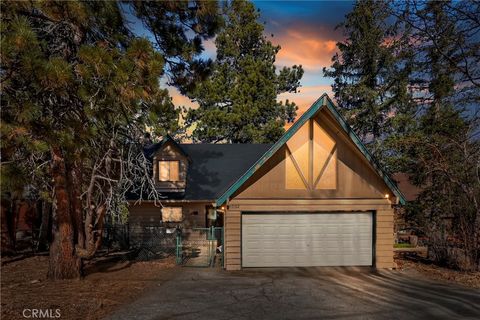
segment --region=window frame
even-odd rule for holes
[[[158,171],[157,178],[159,182],[176,182],[180,181],[180,162],[179,160],[161,159],[157,161],[157,165]],[[162,163],[166,163],[168,168],[168,175],[167,173],[168,178],[164,180],[162,178],[162,168],[166,168],[162,166]],[[176,179],[172,179],[172,176],[171,171],[172,173],[171,164],[176,162],[177,166],[177,174]]]
[[[324,129],[317,119],[311,119],[302,126],[285,144],[285,190],[336,190],[338,187],[338,170],[337,143],[333,137]],[[331,143],[330,147],[326,146],[327,155],[322,163],[316,158],[317,154],[315,151],[316,145],[322,147],[327,143]],[[308,143],[307,153],[305,155],[303,148]],[[315,165],[316,165],[321,164],[317,173]],[[306,168],[305,160],[308,160],[308,168]],[[329,139],[325,144],[325,139]]]
[[[173,223],[179,223],[183,222],[183,207],[179,206],[165,206],[161,208],[161,212],[162,216],[161,215],[162,222]],[[168,213],[166,212],[166,211],[169,210],[168,215],[169,213],[170,219],[173,214],[172,210],[175,209],[180,210],[180,219],[178,220],[168,220],[164,218],[164,214]]]

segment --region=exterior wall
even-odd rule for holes
[[[227,211],[225,215],[225,265],[227,270],[237,270],[241,269],[241,212],[274,212],[297,211],[303,213],[312,212],[353,211],[371,211],[375,212],[374,220],[375,228],[375,267],[380,268],[390,268],[394,267],[393,256],[393,245],[394,241],[393,226],[393,210],[390,201],[385,199],[370,200],[350,199],[328,200],[315,199],[301,200],[278,199],[272,200],[260,200],[252,199],[248,200],[234,199],[229,203]]]
[[[166,232],[165,228],[175,228],[178,226],[184,230],[184,237],[188,238],[190,233],[188,229],[196,227],[206,227],[206,211],[205,207],[210,203],[203,202],[193,203],[169,202],[163,201],[162,206],[182,207],[183,222],[163,222],[162,219],[161,207],[156,206],[150,202],[145,202],[139,205],[131,205],[129,209],[129,239],[130,245],[135,246],[144,243],[150,244],[154,240],[156,245],[171,247],[175,246],[175,237],[163,237],[157,238],[159,233]],[[167,241],[165,243],[161,241]]]
[[[337,180],[335,189],[315,189],[311,190],[291,189],[286,189],[286,147],[281,148],[278,152],[271,157],[232,198],[239,199],[250,199],[271,198],[273,194],[276,198],[297,199],[337,199],[341,198],[376,199],[382,198],[387,194],[393,197],[388,187],[383,180],[377,173],[345,134],[334,123],[331,117],[326,111],[322,111],[317,119],[322,128],[335,140],[335,145],[337,152],[336,175]]]
[[[205,227],[206,212],[205,207],[210,203],[204,203],[200,202],[196,203],[166,202],[162,202],[162,206],[170,206],[174,207],[178,206],[182,207],[183,219],[182,223],[170,222],[163,222],[162,219],[161,207],[156,206],[150,202],[143,202],[142,204],[136,205],[132,204],[129,208],[129,223],[131,230],[140,230],[145,227],[175,227],[180,224],[182,228]]]
[[[283,212],[288,211],[305,213],[312,212],[333,212],[338,211],[347,212],[370,211],[374,212],[374,227],[375,237],[374,258],[375,268],[393,268],[393,252],[394,234],[393,225],[394,213],[392,205],[396,200],[386,184],[373,167],[365,158],[324,107],[312,121],[317,121],[308,125],[312,128],[318,124],[326,134],[323,139],[329,141],[317,141],[313,129],[307,130],[302,127],[288,142],[250,177],[244,185],[231,197],[225,216],[225,265],[228,271],[241,269],[241,212]],[[299,184],[287,183],[287,171],[292,169],[286,166],[287,157],[297,151],[296,167],[299,172],[305,171],[310,166],[309,172],[314,172],[314,166],[318,164],[320,157],[315,158],[314,148],[317,142],[321,144],[333,146],[331,152],[336,158],[333,170],[336,182],[328,184],[328,188],[315,188],[311,182],[316,179],[310,174],[304,178],[305,188],[291,188]],[[305,146],[305,139],[311,139],[309,152]],[[300,157],[311,154],[308,161]],[[301,133],[303,138],[297,138]],[[331,173],[327,179],[332,179]],[[304,134],[309,130],[309,135]]]
[[[154,155],[153,160],[153,176],[156,183],[159,191],[168,191],[173,192],[184,191],[186,186],[186,179],[188,168],[188,160],[178,149],[173,143],[169,141]],[[159,181],[158,162],[160,160],[179,160],[179,181],[172,182],[168,181]]]

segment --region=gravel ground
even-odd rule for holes
[[[129,303],[138,298],[145,289],[153,284],[160,284],[171,277],[170,273],[175,269],[174,258],[169,258],[156,262],[139,262],[117,261],[107,258],[103,258],[86,267],[86,277],[81,280],[72,280],[50,281],[46,279],[48,264],[48,256],[36,256],[8,263],[2,266],[1,273],[1,319],[24,319],[22,313],[24,309],[60,309],[60,319],[101,319],[121,305]]]
[[[411,258],[409,259],[396,259],[396,263],[399,270],[401,270],[412,273],[418,273],[419,276],[438,281],[442,281],[467,287],[480,289],[480,272],[467,272],[440,267],[428,262],[426,259]]]

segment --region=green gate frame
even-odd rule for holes
[[[212,227],[206,228],[193,228],[193,230],[202,231],[207,231],[205,240],[209,242],[207,256],[208,265],[202,266],[191,266],[194,267],[215,267],[216,248],[217,246],[212,244],[215,241],[221,240],[221,245],[222,249],[221,254],[221,261],[222,269],[224,266],[224,227]],[[176,239],[176,265],[184,265],[185,262],[183,254],[184,250],[183,241],[181,232],[177,232]],[[220,239],[217,239],[216,232],[220,231]]]

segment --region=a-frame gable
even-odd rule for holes
[[[377,173],[384,181],[393,193],[397,198],[400,204],[404,205],[406,202],[405,197],[399,189],[394,181],[386,174],[370,152],[368,150],[358,136],[348,124],[342,115],[338,111],[328,95],[324,94],[326,102],[325,105],[340,125],[346,134],[347,134],[358,149],[373,167]]]
[[[170,144],[176,152],[177,152],[182,155],[190,161],[188,154],[184,151],[182,147],[169,135],[167,134],[162,140],[160,143],[160,147],[157,151],[166,146]]]
[[[312,119],[324,108],[328,109],[329,113],[333,116],[334,120],[345,133],[358,150],[365,158],[378,175],[382,178],[386,185],[397,198],[402,205],[405,201],[403,196],[394,183],[382,170],[378,164],[374,161],[373,157],[366,148],[344,119],[338,112],[327,94],[323,94],[294,124],[268,151],[233,184],[227,190],[217,201],[217,206],[221,205],[236,192],[271,158],[282,148],[289,150],[289,141],[295,136],[301,135],[306,126],[310,126],[312,131],[314,128]],[[315,181],[315,177],[311,177],[309,181],[307,176],[302,174],[302,179],[298,179],[300,185],[302,180],[305,184],[309,183],[314,189],[319,180]],[[305,165],[295,161],[295,156],[292,154],[293,161],[291,166],[296,168],[300,173]]]

